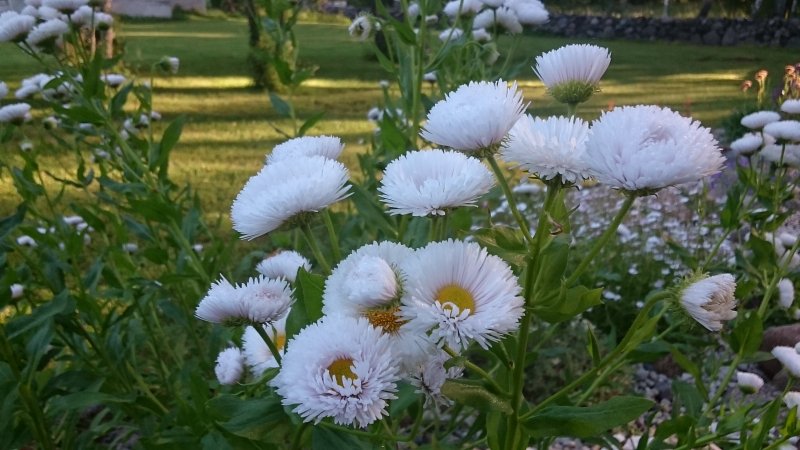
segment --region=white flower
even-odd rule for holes
[[[736,283],[734,277],[729,274],[722,274],[703,278],[693,282],[680,293],[680,304],[694,319],[710,331],[720,331],[723,326],[723,321],[733,320],[737,315],[734,294]]]
[[[795,407],[800,408],[800,392],[795,391],[791,391],[784,394],[783,400],[787,408],[791,409]]]
[[[495,10],[489,9],[485,9],[476,15],[473,20],[473,28],[478,29],[484,29],[491,28],[495,25],[496,21],[496,14]]]
[[[87,6],[90,0],[42,0],[42,6],[47,7],[53,8],[63,12],[70,12],[74,11],[78,9],[82,6]]]
[[[447,209],[463,206],[474,206],[479,197],[486,194],[494,184],[494,179],[491,173],[478,159],[456,152],[435,150],[409,152],[389,163],[384,172],[384,176],[378,189],[381,199],[388,205],[390,215],[411,214],[415,216],[444,215]]]
[[[476,151],[499,145],[508,132],[522,115],[525,108],[522,99],[522,95],[514,82],[510,87],[503,80],[496,82],[471,82],[446,95],[445,99],[436,103],[430,110],[427,123],[420,134],[425,139],[436,144],[464,151]]]
[[[450,41],[454,41],[460,38],[464,33],[463,29],[457,28],[448,28],[439,33],[439,37],[440,41],[445,42]]]
[[[65,22],[59,19],[51,19],[36,26],[31,30],[26,39],[27,44],[33,47],[40,47],[52,43],[61,38],[61,36],[69,32],[69,25]]]
[[[731,150],[737,155],[742,155],[746,156],[754,153],[763,145],[764,141],[762,134],[750,132],[744,135],[730,144]]]
[[[56,9],[51,7],[46,6],[42,6],[37,8],[35,16],[41,21],[46,21],[56,19],[61,20],[65,22],[69,19],[67,15]]]
[[[59,119],[55,116],[49,116],[43,119],[42,120],[42,125],[43,125],[45,129],[52,130],[57,128],[60,124],[60,119]]]
[[[232,204],[231,217],[235,229],[246,239],[252,239],[268,233],[278,228],[287,221],[302,213],[316,212],[348,196],[348,171],[342,163],[319,156],[313,156],[275,162],[264,166],[258,174],[250,178]]]
[[[543,3],[538,0],[510,0],[506,5],[515,11],[520,23],[524,25],[541,25],[549,21],[549,14]]]
[[[800,378],[800,354],[793,347],[783,346],[777,346],[772,349],[771,353],[776,357],[785,368],[793,377]]]
[[[455,366],[445,369],[444,365],[449,357],[443,350],[435,349],[432,354],[416,367],[409,381],[416,388],[415,392],[425,395],[425,406],[431,405],[448,406],[453,402],[441,393],[441,389],[447,379],[461,378],[463,371],[463,367]]]
[[[446,344],[457,351],[465,349],[473,339],[483,348],[488,348],[491,342],[499,340],[504,335],[516,329],[523,314],[523,300],[520,294],[521,289],[509,266],[500,258],[490,254],[478,244],[450,240],[442,242],[434,242],[416,252],[408,274],[408,294],[404,297],[401,312],[404,318],[410,321],[409,326],[420,333],[429,333],[433,341],[441,345]]]
[[[7,84],[4,82],[0,81],[0,100],[1,100],[6,96],[8,95],[9,91]]]
[[[448,17],[453,18],[460,16],[471,16],[475,14],[483,8],[483,3],[479,0],[451,0],[445,4],[443,11]]]
[[[237,290],[227,279],[221,277],[217,282],[213,283],[206,295],[198,305],[195,312],[195,316],[200,319],[213,323],[229,323],[241,321],[247,316],[247,312],[239,297]]]
[[[589,169],[600,182],[613,187],[630,191],[645,190],[657,190],[665,187],[698,180],[719,172],[725,160],[710,130],[701,126],[699,122],[686,118],[667,108],[641,106],[621,107],[605,113],[592,125],[586,151],[586,159]]]
[[[481,42],[487,42],[492,40],[492,35],[483,28],[472,29],[472,36],[476,41]]]
[[[100,12],[96,12],[91,8],[87,6],[82,6],[70,15],[69,19],[72,23],[87,29],[93,27],[97,29],[104,29],[110,27],[113,23],[113,17],[105,13]]]
[[[194,252],[198,253],[202,252],[204,248],[203,244],[198,243],[191,246]]]
[[[750,394],[758,392],[764,384],[764,380],[758,375],[753,373],[737,371],[736,373],[737,379],[737,383],[740,389],[745,393]]]
[[[791,280],[784,278],[779,281],[778,285],[779,295],[779,299],[778,303],[781,308],[785,309],[789,309],[794,302],[795,296],[795,291],[794,286]]]
[[[294,159],[299,157],[322,156],[333,160],[337,159],[344,149],[344,145],[339,137],[329,136],[304,136],[288,140],[274,147],[271,153],[266,156],[266,163],[268,164],[289,159]]]
[[[421,10],[419,5],[417,2],[413,2],[408,5],[407,14],[410,23],[414,23],[419,16],[420,16]]]
[[[18,245],[23,246],[30,247],[34,248],[38,246],[38,244],[31,236],[27,235],[23,235],[18,237],[16,241]]]
[[[495,10],[496,20],[498,24],[511,34],[519,34],[523,32],[523,27],[516,13],[513,9],[503,6]]]
[[[180,68],[180,59],[176,57],[172,56],[164,56],[159,63],[161,68],[167,72],[174,75],[178,73]]]
[[[800,144],[786,144],[782,145],[772,144],[763,147],[759,154],[763,159],[777,164],[781,163],[789,166],[796,167],[800,166]]]
[[[305,328],[289,342],[280,372],[271,383],[282,397],[284,405],[295,405],[293,412],[298,413],[305,422],[318,422],[330,416],[336,424],[365,427],[387,414],[388,400],[394,399],[399,375],[390,346],[389,338],[371,325],[367,320],[336,316],[326,316],[320,321]]]
[[[39,15],[38,14],[37,7],[27,5],[18,13],[21,15],[28,15],[35,18]]]
[[[108,74],[103,74],[100,79],[107,85],[111,87],[117,87],[121,85],[126,82],[126,77],[120,74],[112,73]]]
[[[800,114],[800,99],[786,99],[781,105],[781,111],[790,114]]]
[[[755,130],[760,130],[766,125],[780,120],[780,114],[774,111],[764,110],[745,115],[740,122],[744,127]]]
[[[261,377],[266,370],[270,368],[277,368],[279,366],[268,346],[253,326],[247,326],[243,335],[243,351],[246,363],[256,377]],[[281,355],[284,355],[286,338],[285,331],[285,323],[288,315],[270,325],[262,325],[263,329],[278,350]]]
[[[536,174],[543,180],[549,180],[560,175],[563,182],[575,183],[579,180],[589,178],[588,168],[584,160],[589,129],[589,124],[578,118],[552,117],[541,119],[526,115],[519,120],[509,133],[509,141],[503,144],[500,155],[508,162],[518,164],[528,172]]]
[[[64,224],[77,227],[79,225],[85,223],[85,221],[81,216],[77,215],[73,215],[69,216],[66,216],[62,217],[62,222],[63,220]]]
[[[31,119],[30,111],[31,107],[25,103],[8,104],[0,108],[0,123],[10,123],[19,125]]]
[[[282,278],[294,283],[298,271],[301,267],[310,272],[312,266],[309,260],[295,251],[282,251],[266,258],[256,266],[256,271],[269,278]]]
[[[23,140],[25,141],[20,142],[19,147],[21,151],[26,152],[33,150],[34,146],[32,142],[28,140]]]
[[[774,137],[779,140],[783,140],[795,142],[800,142],[800,121],[794,120],[780,120],[782,121],[777,121],[766,124],[763,128],[763,132]]]
[[[13,11],[9,11],[0,15],[0,43],[5,42],[21,42],[35,25],[36,23],[36,18],[28,15],[20,15]]]
[[[24,293],[24,286],[21,284],[15,283],[10,286],[10,290],[11,298],[14,299],[18,299],[22,297]]]
[[[241,379],[244,369],[244,357],[241,351],[238,347],[230,347],[220,352],[216,360],[215,373],[220,384],[225,385],[231,385],[235,384]]]
[[[246,319],[251,323],[273,323],[286,315],[293,302],[292,291],[287,281],[280,279],[270,279],[263,276],[250,278],[247,283],[236,286],[237,301],[241,303]]]
[[[482,3],[486,6],[490,8],[497,8],[503,5],[505,1],[506,0],[481,0]]]
[[[437,23],[439,19],[437,15],[435,14],[431,14],[433,15],[427,15],[424,19],[427,25],[432,25]]]
[[[576,104],[586,101],[596,91],[600,80],[606,71],[611,61],[610,52],[605,48],[587,44],[571,44],[545,53],[536,57],[534,71],[554,98],[563,103]]]
[[[797,242],[798,236],[788,232],[783,232],[778,235],[778,239],[779,239],[782,246],[790,248]]]
[[[437,75],[436,71],[430,71],[432,72],[428,72],[423,75],[423,80],[430,83],[435,83],[437,80]]]
[[[16,90],[15,95],[16,99],[24,99],[42,91],[42,88],[50,82],[54,77],[44,73],[40,73],[22,80],[20,88]]]
[[[360,14],[353,20],[348,29],[350,36],[356,38],[361,41],[364,41],[369,38],[374,29],[379,30],[380,26],[374,17],[369,14]]]

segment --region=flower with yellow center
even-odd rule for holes
[[[267,369],[280,367],[266,344],[254,327],[248,325],[243,335],[243,353],[247,364],[255,377],[261,377]],[[286,340],[285,329],[287,314],[270,326],[271,325],[263,325],[263,329],[272,340],[279,352],[283,354],[285,347]]]
[[[400,377],[389,335],[374,327],[366,319],[337,316],[327,316],[319,321],[304,328],[290,341],[279,374],[271,381],[285,406],[294,406],[293,411],[300,415],[305,422],[317,422],[329,417],[337,424],[365,427],[387,414],[388,400],[396,398],[395,394]]]
[[[416,252],[413,264],[408,264],[408,295],[404,296],[401,311],[403,318],[408,321],[409,330],[418,334],[428,334],[431,340],[441,345],[447,345],[457,351],[464,349],[474,340],[483,348],[488,348],[490,343],[515,330],[523,313],[523,300],[520,294],[521,289],[509,266],[501,259],[490,254],[476,243],[450,240],[432,243]]]

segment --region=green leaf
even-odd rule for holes
[[[755,267],[764,270],[773,270],[777,265],[777,258],[774,246],[769,242],[756,236],[752,235],[745,245],[753,252],[752,263]]]
[[[524,425],[529,431],[533,438],[538,438],[562,436],[572,436],[582,438],[596,436],[612,428],[626,424],[636,419],[652,407],[654,402],[644,398],[628,396],[620,396],[598,404],[586,407],[564,406],[550,406],[541,411],[524,421]]]
[[[292,106],[278,95],[271,91],[269,94],[270,101],[277,114],[283,117],[290,118],[293,116]]]
[[[465,380],[454,380],[448,379],[441,388],[441,393],[447,397],[457,402],[486,412],[495,411],[510,415],[513,411],[509,402],[492,393],[482,386],[473,384]]]
[[[533,308],[534,313],[550,323],[556,323],[568,320],[580,314],[591,307],[602,304],[601,296],[602,292],[602,288],[590,289],[584,286],[577,286],[570,289],[553,292],[548,296],[542,296],[540,302],[534,303]]]
[[[209,415],[224,429],[233,434],[250,439],[259,439],[269,434],[272,429],[282,422],[288,420],[280,401],[276,396],[263,397],[244,400],[232,395],[222,395],[207,402],[206,407]]]
[[[57,315],[68,311],[74,309],[74,302],[70,299],[68,291],[64,290],[50,301],[37,308],[31,314],[17,318],[6,324],[8,337],[9,339],[13,339],[34,328],[40,327],[45,322]]]
[[[701,371],[698,365],[693,362],[676,348],[673,346],[670,350],[674,361],[683,369],[688,373],[692,375],[695,381],[695,386],[703,399],[708,399],[708,393],[702,380],[703,380]]]
[[[397,231],[395,227],[387,218],[381,206],[376,200],[363,186],[353,183],[352,188],[353,195],[350,198],[359,214],[368,223],[377,227],[386,234],[393,237],[397,235]]]
[[[321,111],[313,115],[306,120],[300,127],[297,133],[297,137],[304,136],[306,132],[310,129],[325,115],[325,111]]]
[[[54,398],[50,401],[50,405],[57,411],[82,410],[95,405],[104,405],[110,403],[129,403],[133,401],[135,397],[131,395],[124,397],[119,397],[107,393],[99,392],[78,392]]]
[[[158,145],[158,153],[156,158],[150,162],[151,168],[160,167],[165,168],[172,150],[180,139],[185,121],[185,116],[181,116],[172,121],[163,134],[160,142]]]
[[[761,344],[763,336],[763,324],[758,315],[751,312],[746,319],[737,322],[736,326],[730,336],[730,344],[734,352],[742,352],[743,356],[747,356],[755,353],[759,348]]]
[[[296,292],[297,300],[287,319],[286,330],[286,336],[287,340],[309,324],[313,323],[322,317],[322,295],[324,288],[324,278],[320,275],[312,274],[301,268],[297,273],[296,284]]]
[[[599,365],[601,359],[599,347],[596,337],[591,327],[587,327],[587,349],[592,358],[592,362],[595,367]]]
[[[9,216],[3,217],[0,221],[0,241],[4,240],[15,228],[23,222],[27,209],[25,203],[20,203],[17,208],[16,212]]]
[[[677,379],[672,381],[672,389],[675,399],[675,406],[678,411],[682,406],[685,410],[685,414],[694,418],[698,418],[701,412],[704,401],[698,389],[693,385]]]

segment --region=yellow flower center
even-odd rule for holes
[[[286,338],[285,334],[282,334],[278,333],[274,340],[275,344],[275,345],[278,350],[282,350],[285,346],[286,340]]]
[[[353,360],[350,358],[339,358],[332,362],[327,369],[332,378],[341,386],[344,387],[344,379],[346,378],[352,381],[356,379],[356,375],[353,373],[352,368]]]
[[[439,289],[434,297],[441,305],[442,303],[444,309],[452,309],[454,304],[458,308],[460,313],[466,310],[470,311],[470,315],[475,313],[475,302],[471,293],[462,287],[455,284],[448,284]]]
[[[399,319],[399,306],[385,308],[368,310],[364,312],[364,314],[371,324],[376,327],[381,327],[385,333],[396,333],[401,326],[406,322]]]

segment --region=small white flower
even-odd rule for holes
[[[750,132],[744,135],[730,144],[731,150],[737,155],[741,155],[746,156],[754,153],[763,145],[764,141],[762,134]]]
[[[10,123],[19,125],[31,119],[30,111],[31,107],[25,103],[8,104],[0,108],[0,123]]]
[[[423,80],[430,83],[435,83],[437,80],[437,75],[435,71],[430,71],[432,72],[428,72],[423,75]]]
[[[519,321],[523,314],[523,300],[520,294],[521,289],[509,266],[500,258],[490,254],[478,244],[449,240],[444,242],[434,242],[416,252],[412,263],[408,263],[408,295],[403,298],[402,316],[409,321],[409,327],[420,335],[430,333],[431,340],[440,345],[447,345],[457,351],[464,349],[474,340],[484,349],[518,327]]]
[[[794,120],[780,120],[782,121],[777,121],[766,124],[763,128],[763,132],[776,138],[775,139],[796,142],[800,142],[800,121]]]
[[[464,33],[463,29],[457,28],[448,28],[439,33],[439,37],[440,41],[445,42],[450,41],[454,41],[460,38]]]
[[[203,244],[198,243],[191,246],[194,252],[198,253],[202,252],[204,248]]]
[[[800,99],[785,99],[781,106],[781,111],[790,114],[800,114]]]
[[[200,319],[213,323],[231,323],[243,320],[247,316],[247,312],[239,298],[236,288],[225,278],[221,277],[218,281],[212,284],[205,297],[201,300],[196,309],[195,316]]]
[[[777,164],[781,163],[784,165],[795,167],[800,167],[800,144],[785,144],[781,145],[775,144],[771,144],[763,147],[759,154],[763,159]]]
[[[42,125],[43,125],[45,129],[51,130],[56,129],[60,125],[60,121],[57,117],[53,116],[49,116],[42,120]]]
[[[178,73],[180,68],[180,59],[176,57],[172,56],[166,56],[161,59],[160,63],[162,68],[166,71],[173,75]]]
[[[433,15],[427,15],[424,19],[427,25],[433,25],[437,23],[439,19],[439,17],[435,14],[431,14]]]
[[[398,369],[391,350],[389,337],[371,325],[367,320],[336,316],[325,316],[322,320],[306,327],[290,341],[279,374],[271,381],[286,406],[295,405],[293,412],[299,414],[305,422],[317,422],[329,417],[337,424],[365,427],[387,414],[388,400],[396,398],[396,384],[399,379]]]
[[[21,151],[26,152],[33,150],[34,146],[32,142],[27,140],[20,142],[19,147]]]
[[[231,217],[235,229],[246,239],[252,239],[271,232],[299,214],[309,212],[317,212],[348,196],[348,171],[342,163],[320,156],[313,156],[274,162],[264,166],[258,174],[250,178],[232,204]]]
[[[586,101],[598,88],[599,81],[606,71],[611,61],[610,52],[605,48],[587,44],[571,44],[545,53],[536,57],[534,71],[554,98],[563,103],[576,104]]]
[[[280,279],[269,279],[263,276],[251,278],[244,284],[236,286],[237,301],[241,303],[248,322],[261,324],[274,322],[286,315],[293,302],[292,291],[287,281]]]
[[[734,277],[728,273],[702,278],[693,282],[680,293],[680,304],[694,319],[710,331],[720,331],[723,326],[723,322],[734,319],[738,313],[734,310],[736,303],[734,296],[736,285]]]
[[[791,391],[784,394],[783,400],[787,408],[791,409],[796,407],[800,408],[800,392],[795,391]]]
[[[530,173],[538,175],[542,180],[549,180],[560,175],[563,182],[575,183],[579,180],[589,178],[588,168],[583,158],[586,151],[586,144],[589,133],[589,125],[579,118],[551,117],[545,119],[535,118],[525,114],[510,131],[508,142],[504,143],[501,152],[502,157],[508,162],[517,164]]]
[[[70,216],[66,216],[62,217],[62,221],[67,225],[72,226],[76,226],[76,227],[81,224],[85,223],[85,221],[81,216],[77,215],[72,215]]]
[[[238,347],[230,347],[220,352],[216,360],[215,373],[220,384],[225,385],[232,385],[237,383],[242,377],[244,370],[244,357],[241,351]]]
[[[10,290],[11,298],[14,299],[18,299],[22,297],[24,293],[24,286],[21,284],[15,283],[10,286]]]
[[[49,83],[54,77],[44,73],[40,73],[22,80],[20,88],[16,90],[15,95],[16,99],[24,99],[41,92],[43,87]]]
[[[781,244],[785,247],[790,248],[797,242],[798,236],[788,232],[781,232],[777,237]]]
[[[380,80],[378,84],[381,89],[388,89],[390,86],[390,82],[387,80]]]
[[[415,216],[444,215],[447,209],[475,205],[479,197],[488,193],[494,184],[494,178],[491,173],[480,160],[454,151],[436,150],[408,152],[388,164],[384,172],[384,176],[378,189],[381,199],[388,205],[390,215],[411,214]]]
[[[497,23],[495,10],[489,9],[485,9],[475,16],[473,20],[473,28],[480,29],[480,28],[487,29],[491,28]]]
[[[270,368],[277,368],[279,366],[272,353],[264,340],[252,326],[247,326],[243,335],[243,352],[247,364],[256,377],[261,377],[266,370]],[[271,338],[273,343],[282,356],[285,351],[285,344],[286,340],[285,329],[285,324],[288,314],[271,325],[262,325],[267,336]]]
[[[126,77],[120,74],[111,73],[109,74],[104,74],[100,77],[104,83],[110,87],[114,88],[120,86],[126,82]]]
[[[764,384],[764,380],[758,375],[753,373],[737,371],[736,373],[737,379],[737,383],[739,387],[744,393],[751,394],[758,392]]]
[[[0,43],[5,42],[20,42],[24,40],[28,33],[32,30],[36,23],[36,18],[29,15],[20,15],[13,11],[9,11],[0,15]]]
[[[476,41],[481,42],[487,42],[492,40],[492,35],[483,28],[472,29],[472,36]]]
[[[130,242],[132,243],[129,243],[123,244],[122,249],[127,253],[134,253],[138,251],[138,245],[135,243]]]
[[[504,6],[495,10],[496,19],[497,23],[509,33],[513,35],[522,33],[523,29],[522,23],[520,21],[515,10]]]
[[[461,16],[472,16],[479,12],[483,7],[483,3],[479,0],[451,0],[445,4],[443,11],[448,17],[453,18]]]
[[[30,6],[31,5],[27,5],[18,13],[21,15],[27,15],[36,18],[38,15],[38,10],[37,12],[38,7]]]
[[[456,366],[445,369],[444,365],[450,357],[443,351],[437,348],[432,354],[416,367],[411,376],[410,380],[410,384],[416,387],[415,392],[425,395],[425,405],[448,406],[453,402],[441,393],[441,388],[448,379],[460,378],[463,373],[463,367]]]
[[[410,23],[414,23],[421,14],[421,10],[419,5],[417,2],[413,2],[408,5],[407,14]]]
[[[784,278],[779,281],[778,286],[779,296],[778,303],[781,308],[785,309],[789,309],[793,305],[795,297],[795,291],[794,286],[791,280]]]
[[[524,25],[541,25],[547,23],[549,20],[549,14],[543,3],[538,0],[510,0],[506,5],[515,11],[520,23]]]
[[[458,150],[472,152],[489,148],[500,144],[510,130],[522,115],[526,106],[522,99],[522,95],[514,82],[510,87],[503,80],[496,82],[471,82],[446,95],[445,99],[436,103],[430,110],[427,123],[420,134],[425,139],[433,143]]]
[[[51,19],[36,26],[31,30],[26,39],[27,44],[33,47],[42,47],[51,43],[54,43],[61,38],[61,36],[69,32],[69,25],[65,22],[59,19]]]
[[[309,260],[295,251],[282,251],[264,259],[256,267],[256,271],[269,278],[281,278],[293,283],[295,280],[298,271],[301,267],[310,272],[312,266]]]
[[[30,247],[34,248],[38,246],[38,244],[31,236],[27,235],[23,235],[18,237],[16,241],[18,245],[23,246]]]
[[[605,113],[592,125],[586,151],[586,159],[589,169],[600,182],[621,189],[630,191],[645,190],[656,190],[669,186],[695,181],[719,172],[725,161],[717,142],[708,128],[667,108],[640,105],[620,107]]]
[[[9,91],[7,84],[4,82],[0,81],[0,100],[1,100],[8,95]]]
[[[800,378],[800,354],[793,347],[783,346],[777,346],[772,349],[771,353],[776,357],[785,368],[793,377]]]
[[[70,22],[83,28],[88,29],[93,28],[103,30],[110,28],[113,24],[113,17],[110,15],[102,12],[96,11],[87,6],[83,6],[74,11],[69,18]]]
[[[336,160],[340,155],[344,149],[344,145],[339,137],[329,136],[304,136],[288,140],[274,147],[271,153],[266,156],[266,162],[267,164],[290,159],[295,159],[299,157],[323,156],[329,159]]]
[[[353,20],[348,29],[350,36],[362,41],[367,40],[371,35],[374,29],[380,30],[380,26],[374,17],[369,14],[360,14]]]
[[[774,111],[764,110],[745,115],[740,122],[744,127],[755,130],[760,130],[767,124],[781,120],[780,114]]]
[[[56,9],[63,12],[72,12],[80,8],[80,7],[88,5],[89,0],[42,0],[42,6],[51,8]]]
[[[65,22],[69,19],[67,15],[56,9],[48,6],[40,6],[36,11],[35,17],[36,17],[41,21],[46,21],[56,19],[61,20]]]

